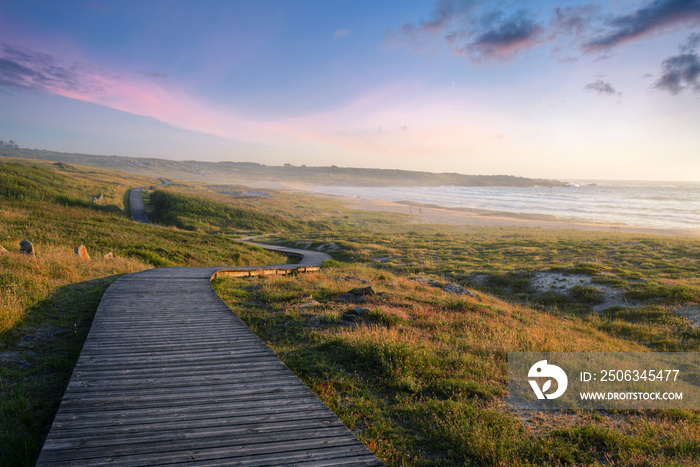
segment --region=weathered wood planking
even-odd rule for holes
[[[320,254],[310,260],[306,256],[300,265],[269,266],[258,268],[161,268],[128,275],[116,281],[105,293],[59,409],[36,465],[156,465],[193,462],[209,465],[383,465],[342,423],[230,310],[211,289],[210,278],[224,274],[276,274],[293,272],[294,268],[314,268],[328,257]],[[299,254],[292,249],[284,254]]]

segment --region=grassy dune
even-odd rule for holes
[[[676,307],[697,304],[700,293],[700,242],[694,238],[595,232],[510,228],[467,228],[406,224],[406,216],[348,209],[335,200],[296,193],[268,191],[273,197],[253,198],[242,196],[244,187],[179,185],[170,191],[205,201],[219,212],[246,207],[292,222],[288,231],[269,236],[265,241],[330,252],[336,260],[320,273],[281,278],[225,279],[214,284],[218,293],[315,393],[388,465],[694,465],[700,452],[700,419],[695,411],[580,411],[543,414],[511,411],[507,406],[506,363],[508,351],[697,351],[700,346],[700,328],[674,311]],[[352,325],[340,317],[354,306],[334,300],[352,288],[370,286],[386,295],[363,304],[371,311]],[[542,291],[532,287],[532,278],[541,273],[590,278],[592,285]],[[224,216],[200,216],[196,229],[223,234],[236,232],[236,225],[222,221]],[[600,284],[622,296],[622,304],[595,312]],[[430,279],[462,285],[477,296],[456,296],[429,285]],[[185,218],[197,218],[194,210],[172,211]]]
[[[695,465],[700,454],[700,419],[696,411],[620,411],[520,412],[507,407],[507,352],[530,351],[596,352],[607,351],[649,351],[649,337],[663,337],[663,348],[698,349],[700,331],[685,320],[660,313],[646,320],[645,310],[615,317],[582,316],[552,309],[544,310],[500,299],[483,292],[457,296],[410,277],[365,265],[337,263],[315,274],[254,280],[229,278],[216,281],[214,287],[223,299],[341,419],[386,465],[502,465]],[[336,298],[352,288],[372,286],[378,295],[361,304],[370,312],[351,323],[341,316],[356,305],[339,302]]]
[[[514,411],[507,406],[507,353],[521,351],[700,351],[700,327],[675,309],[699,307],[700,293],[700,240],[693,238],[618,233],[512,228],[468,228],[408,225],[391,216],[380,223],[365,222],[366,213],[326,205],[327,219],[337,230],[277,235],[265,241],[330,252],[336,260],[320,273],[293,278],[225,279],[214,285],[221,297],[387,465],[696,465],[700,450],[700,418],[697,411],[580,411],[544,413]],[[353,323],[340,318],[355,305],[338,302],[335,298],[353,288],[370,286],[386,295],[361,304],[371,311]],[[541,290],[531,285],[538,274],[554,274],[566,278],[587,278],[591,284]],[[429,280],[459,284],[477,296],[455,296],[430,285]],[[620,303],[594,311],[601,299],[600,285],[620,298]]]
[[[32,465],[53,418],[103,292],[120,275],[158,266],[256,265],[282,263],[284,259],[262,250],[237,243],[223,237],[135,223],[128,218],[125,206],[130,187],[160,183],[153,179],[42,161],[17,163],[3,159],[0,163],[0,243],[9,253],[0,253],[0,465]],[[26,238],[33,242],[37,255],[32,257],[19,253],[19,242]],[[88,261],[81,260],[73,254],[74,245],[85,244],[92,259]],[[109,252],[113,253],[112,260],[102,257]],[[92,202],[102,194],[98,202]]]
[[[320,273],[285,277],[217,280],[214,287],[222,298],[387,465],[696,465],[700,450],[700,418],[696,411],[591,411],[536,413],[514,411],[507,406],[507,353],[513,351],[699,351],[700,328],[675,310],[696,308],[700,299],[700,242],[694,238],[557,230],[409,225],[405,215],[347,209],[336,200],[267,189],[268,196],[251,196],[247,187],[179,182],[147,193],[149,216],[167,227],[131,223],[126,214],[129,187],[161,183],[153,179],[42,161],[23,163],[0,158],[0,243],[12,252],[0,256],[0,457],[2,465],[30,465],[35,459],[103,291],[120,274],[166,265],[232,265],[280,263],[279,257],[232,242],[230,236],[270,233],[264,241],[326,251],[335,257]],[[360,305],[370,310],[352,322],[342,316],[355,306],[336,300],[343,292],[368,285],[378,293]],[[577,282],[574,287],[553,286],[545,290],[532,286],[539,274],[553,274]],[[34,259],[15,252],[22,237],[34,241],[38,254]],[[74,245],[85,243],[94,261],[82,262],[71,253]],[[435,281],[463,286],[470,294],[454,295],[434,286]],[[600,307],[607,293],[619,296],[618,304]],[[113,261],[101,258],[108,250],[115,254]]]

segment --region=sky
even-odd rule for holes
[[[82,153],[188,160],[256,162],[271,165],[347,166],[571,179],[700,180],[700,0],[517,1],[437,0],[412,1],[326,0],[166,0],[70,1],[0,0],[0,140],[12,140],[22,147]]]

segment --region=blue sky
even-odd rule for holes
[[[180,159],[254,161],[267,164],[330,165],[561,178],[700,180],[700,0],[588,1],[289,1],[74,1],[0,0],[0,139],[16,141],[20,146],[64,151]]]

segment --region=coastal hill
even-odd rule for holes
[[[141,175],[173,178],[182,180],[232,184],[237,183],[249,183],[258,181],[281,182],[294,182],[315,185],[360,186],[505,186],[514,187],[543,186],[566,186],[564,182],[542,179],[534,179],[505,175],[467,175],[455,173],[436,173],[416,171],[361,168],[348,168],[332,166],[318,167],[296,166],[289,164],[281,166],[272,166],[251,162],[229,162],[177,161],[154,158],[143,158],[65,153],[52,151],[3,146],[0,150],[0,156],[56,161]]]

